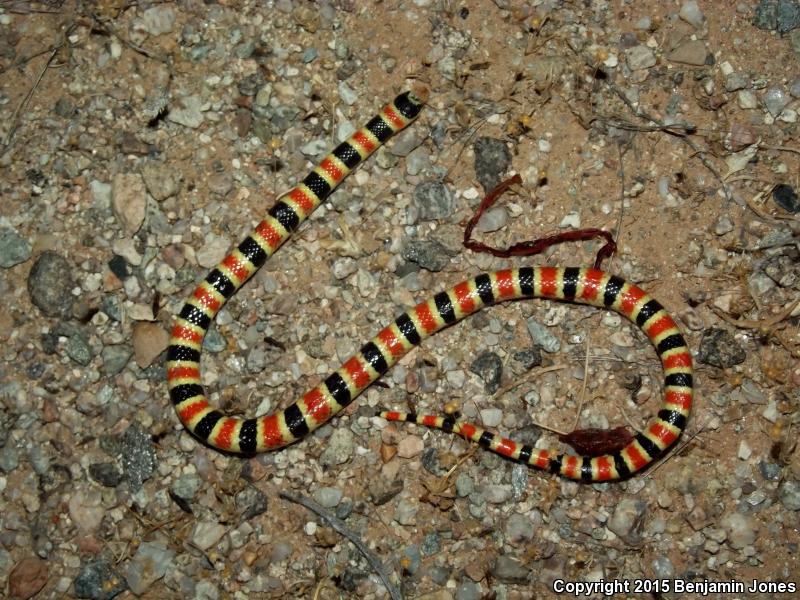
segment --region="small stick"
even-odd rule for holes
[[[560,370],[567,368],[568,364],[559,364],[545,367],[536,370],[532,370],[519,378],[498,389],[494,395],[499,397],[511,390],[532,379],[549,372]]]
[[[768,332],[774,327],[790,316],[800,303],[800,298],[791,303],[783,310],[775,316],[767,318],[763,320],[739,319],[734,319],[714,305],[710,305],[711,310],[732,326],[742,329],[755,329]]]
[[[657,125],[660,130],[678,137],[693,150],[695,154],[703,164],[713,175],[719,181],[726,199],[729,202],[734,199],[726,182],[719,172],[707,158],[705,153],[688,135],[695,133],[696,129],[692,125],[680,124],[668,125],[656,117],[647,113],[640,108],[635,107],[631,101],[627,98],[622,90],[612,83],[606,82],[607,85],[614,93],[629,109],[635,116],[648,120]]]
[[[7,150],[18,125],[18,117],[21,112],[27,105],[34,92],[40,83],[46,71],[49,67],[55,57],[61,46],[61,44],[51,50],[49,55],[38,75],[36,80],[33,85],[23,99],[18,105],[11,118],[11,124],[4,141],[3,146],[3,153]]]
[[[669,461],[677,454],[681,452],[695,440],[699,436],[704,432],[706,421],[700,424],[699,430],[690,435],[689,439],[677,446],[654,465],[652,469],[649,470],[645,477],[645,479],[651,478],[654,473]]]
[[[280,497],[291,502],[301,505],[317,515],[331,526],[337,532],[351,541],[362,554],[373,569],[379,576],[383,582],[392,600],[403,600],[403,596],[399,589],[390,582],[389,576],[379,558],[367,548],[363,541],[340,520],[331,513],[312,500],[303,496],[293,494],[284,490],[279,492]]]
[[[582,386],[579,398],[578,406],[576,412],[575,421],[572,428],[573,430],[577,429],[584,403],[588,380],[588,376],[590,349],[590,333],[587,329],[586,338],[586,352],[584,364],[584,374]]]
[[[789,152],[800,154],[800,149],[798,149],[786,146],[773,146],[761,145],[761,148],[771,150]]]

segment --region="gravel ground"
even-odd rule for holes
[[[0,1],[0,284],[6,308],[0,315],[0,577],[10,598],[320,598],[388,598],[387,590],[362,554],[324,520],[278,493],[301,493],[321,505],[378,556],[405,598],[474,600],[559,597],[559,582],[630,582],[626,598],[695,598],[674,585],[772,582],[773,588],[729,594],[707,587],[708,598],[797,598],[779,584],[800,586],[800,454],[796,447],[800,402],[800,228],[798,114],[800,107],[800,4],[794,0],[720,1],[399,0],[99,2]],[[211,399],[230,413],[255,415],[282,407],[317,383],[398,313],[426,296],[479,271],[526,264],[591,264],[599,243],[566,244],[535,258],[506,260],[464,250],[460,244],[464,224],[488,189],[515,172],[524,180],[479,222],[477,236],[497,246],[585,226],[614,230],[620,250],[604,267],[644,286],[677,317],[697,360],[697,405],[679,449],[647,472],[620,483],[584,486],[525,469],[440,432],[382,422],[373,416],[377,407],[441,413],[449,403],[467,417],[528,443],[557,444],[542,428],[641,426],[660,405],[660,364],[642,334],[615,315],[585,307],[536,301],[497,306],[441,333],[409,355],[338,418],[291,448],[247,460],[202,447],[181,428],[166,395],[164,356],[171,320],[194,285],[318,159],[398,93],[416,82],[431,88],[431,101],[419,120],[350,177],[222,312],[206,339],[202,373]]]

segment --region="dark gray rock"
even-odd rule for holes
[[[127,584],[124,578],[118,572],[114,570],[110,562],[101,559],[84,565],[74,581],[74,593],[77,598],[96,600],[110,600],[119,594],[127,588]]]
[[[541,365],[542,362],[541,351],[537,345],[529,348],[518,351],[513,354],[513,358],[522,365],[526,370]]]
[[[511,153],[503,140],[487,137],[480,137],[474,142],[475,166],[476,177],[487,192],[496,187],[511,164]]]
[[[114,488],[118,486],[123,481],[123,473],[118,469],[114,463],[108,462],[90,464],[88,470],[91,477],[96,481],[105,487]]]
[[[800,212],[800,201],[796,192],[792,186],[783,184],[779,184],[773,190],[772,197],[776,204],[788,212],[795,214]]]
[[[756,6],[754,16],[754,24],[757,28],[765,30],[773,30],[782,33],[786,33],[800,26],[800,4],[795,0],[763,0]]]
[[[257,488],[251,485],[248,485],[236,495],[236,503],[241,513],[243,520],[248,520],[266,512],[268,505],[268,500],[266,495]]]
[[[485,351],[474,360],[470,366],[470,371],[478,375],[484,382],[485,390],[488,394],[492,394],[499,389],[502,372],[502,360],[496,353],[489,351]]]
[[[403,252],[403,257],[412,262],[429,271],[438,272],[444,269],[449,263],[451,258],[447,250],[441,243],[434,239],[429,239],[425,240],[412,240],[406,246]]]
[[[501,582],[513,584],[522,584],[527,582],[531,574],[530,570],[522,565],[520,562],[507,556],[499,556],[490,570],[492,575]]]
[[[372,503],[378,506],[385,504],[400,493],[404,489],[403,479],[396,479],[391,481],[381,478],[375,478],[369,486],[369,493]]]
[[[741,363],[746,359],[746,355],[745,351],[738,343],[732,334],[725,330],[716,328],[709,328],[704,331],[701,340],[698,352],[698,360],[699,362],[720,368],[728,368]]]
[[[21,236],[13,229],[3,226],[0,230],[0,267],[4,268],[8,268],[26,261],[30,258],[32,248],[26,239]]]
[[[138,423],[132,423],[121,437],[120,442],[123,468],[125,476],[129,483],[132,490],[137,492],[141,487],[143,482],[150,478],[154,472],[157,464],[156,455],[153,442],[150,435],[141,428]]]
[[[71,295],[71,291],[75,284],[72,276],[73,268],[65,258],[55,252],[49,250],[42,253],[35,262],[28,276],[27,287],[32,302],[48,317],[55,317],[66,318],[70,316],[74,299]]]

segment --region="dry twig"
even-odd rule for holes
[[[391,583],[389,576],[380,560],[355,533],[348,528],[346,524],[314,501],[301,495],[296,495],[284,490],[278,494],[282,498],[300,505],[315,513],[336,531],[354,544],[383,582],[392,600],[402,600],[403,596],[399,589]]]
[[[28,92],[18,105],[11,118],[11,123],[9,129],[3,142],[3,147],[2,151],[4,154],[9,147],[13,136],[18,126],[18,119],[21,112],[27,105],[36,89],[39,85],[45,73],[50,66],[53,60],[60,49],[67,39],[67,35],[65,33],[62,43],[51,50],[49,55],[38,75],[34,83],[31,87]]]

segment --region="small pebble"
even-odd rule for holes
[[[679,12],[679,17],[696,28],[702,28],[705,21],[705,17],[695,0],[687,0],[682,5]]]
[[[481,422],[485,427],[492,428],[497,428],[502,421],[503,411],[498,408],[485,408],[480,411]]]
[[[579,213],[575,212],[571,212],[564,216],[560,222],[559,225],[560,228],[566,228],[579,229],[581,226],[581,218]]]
[[[123,473],[118,469],[114,463],[108,462],[103,462],[99,463],[89,464],[88,471],[91,477],[102,485],[109,488],[115,488],[123,481]]]
[[[700,40],[690,40],[683,43],[669,53],[667,57],[669,61],[695,66],[704,66],[706,63],[708,52],[704,43]]]
[[[530,570],[515,559],[501,554],[496,560],[491,567],[491,572],[492,576],[503,583],[514,584],[522,584],[527,583],[531,574]]]
[[[354,90],[345,82],[341,81],[338,87],[339,95],[343,102],[348,106],[352,106],[358,102],[358,96]]]
[[[641,542],[642,538],[642,530],[644,523],[644,516],[647,511],[647,505],[644,501],[632,498],[623,498],[615,507],[612,517],[608,521],[607,528],[628,543],[637,544]]]
[[[485,233],[497,231],[505,227],[508,221],[508,211],[502,206],[495,206],[484,212],[481,216],[475,228],[478,233]]]
[[[143,12],[140,21],[142,28],[153,37],[171,32],[176,20],[176,16],[174,8],[168,5],[158,5],[147,9]]]
[[[625,50],[626,61],[629,68],[633,71],[647,69],[655,65],[657,61],[655,55],[651,49],[643,45],[638,45]]]
[[[32,556],[24,558],[13,567],[8,577],[8,589],[11,598],[23,600],[27,600],[34,597],[46,584],[48,580],[48,566],[46,562],[37,557]]]
[[[135,234],[140,228],[144,221],[146,209],[146,187],[141,175],[137,173],[119,173],[114,178],[112,186],[112,208],[124,232],[129,236]]]
[[[541,365],[542,361],[541,352],[539,346],[533,346],[530,348],[518,351],[513,354],[513,358],[522,365],[524,369],[529,369]]]
[[[409,435],[402,439],[397,446],[398,456],[406,459],[415,457],[422,453],[424,449],[424,442],[421,437],[414,435]]]
[[[469,496],[473,493],[474,489],[474,483],[472,478],[467,474],[462,472],[457,476],[456,481],[456,492],[459,497],[465,497]]]
[[[203,106],[203,102],[198,96],[192,95],[188,95],[177,99],[166,114],[166,119],[174,123],[193,129],[199,128],[204,123],[204,116],[202,110]]]
[[[139,321],[134,323],[132,335],[133,349],[135,360],[140,368],[148,368],[158,356],[167,349],[169,342],[169,334],[160,323],[156,322]]]
[[[724,235],[732,231],[733,231],[734,227],[733,223],[728,215],[721,215],[717,220],[714,225],[714,233],[719,236]]]
[[[196,475],[192,474],[190,475],[184,475],[173,481],[170,487],[172,493],[178,497],[188,501],[194,499],[201,486],[201,479]]]
[[[474,164],[476,176],[486,192],[490,191],[498,185],[511,163],[511,154],[505,141],[488,137],[479,137],[473,145],[475,155]]]
[[[159,202],[177,194],[180,189],[180,177],[178,171],[162,162],[148,161],[142,169],[142,176],[148,192]]]
[[[403,253],[403,257],[408,260],[431,272],[438,272],[443,270],[451,261],[451,254],[437,239],[430,239],[423,240],[413,240],[407,243]]]
[[[534,344],[538,346],[547,353],[554,353],[559,351],[561,347],[560,340],[550,332],[550,329],[530,317],[526,322],[528,331]]]
[[[413,502],[403,499],[397,503],[394,515],[394,519],[401,525],[414,525],[416,522],[416,516],[419,509],[419,505],[417,502]]]
[[[758,99],[755,94],[755,93],[750,90],[740,90],[737,95],[737,100],[740,108],[747,110],[759,108]]]
[[[757,526],[755,522],[751,517],[734,512],[726,515],[721,519],[720,524],[727,533],[727,539],[730,546],[735,549],[741,549],[754,543],[757,537]]]
[[[28,276],[27,287],[31,300],[41,311],[45,316],[66,318],[70,316],[73,302],[71,292],[75,284],[72,278],[73,268],[65,258],[55,252],[49,250],[42,253],[35,262]]]
[[[738,453],[738,458],[742,460],[748,460],[752,454],[752,450],[745,440],[741,440],[739,444]]]
[[[470,364],[470,371],[480,376],[484,383],[485,390],[487,394],[492,394],[499,389],[502,372],[502,360],[497,354],[490,351],[484,351]]]
[[[237,508],[243,520],[249,520],[266,512],[268,508],[268,498],[264,492],[252,485],[248,485],[235,496]]]
[[[800,26],[800,4],[794,0],[761,0],[755,9],[753,24],[760,29],[776,31],[781,34],[786,33]]]
[[[778,497],[783,506],[789,510],[796,511],[800,510],[800,484],[798,481],[790,479],[785,479],[780,485],[778,489]]]
[[[196,256],[199,266],[209,269],[217,265],[226,255],[231,246],[231,242],[229,238],[225,236],[219,236],[213,235],[208,237],[206,243],[197,251]]]
[[[773,117],[778,117],[791,99],[787,93],[781,88],[774,87],[767,90],[763,97],[764,106]]]
[[[324,450],[320,456],[320,461],[322,465],[329,466],[339,465],[348,461],[353,455],[355,448],[355,442],[353,433],[349,429],[342,427],[334,429]]]
[[[526,515],[514,513],[508,519],[505,528],[506,539],[513,545],[518,545],[523,544],[533,539],[534,533],[533,521]]]
[[[134,492],[140,489],[144,481],[148,480],[154,472],[158,463],[152,436],[142,429],[135,421],[125,431],[120,438],[120,453],[122,457],[123,470],[131,488]]]
[[[172,561],[175,554],[173,550],[167,547],[166,542],[142,542],[127,567],[126,580],[131,591],[138,596],[144,594],[155,582],[163,577],[172,567]]]
[[[4,268],[8,268],[26,261],[30,258],[32,249],[30,243],[13,229],[6,227],[0,227],[0,267]]]

